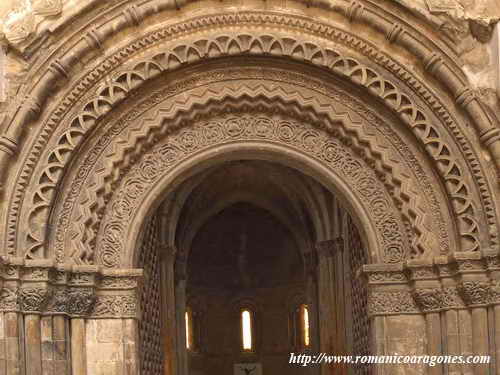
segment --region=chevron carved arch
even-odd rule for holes
[[[202,135],[193,138],[192,132],[182,133],[196,144],[205,142],[218,127],[217,121],[208,119],[212,113],[241,112],[248,108],[259,108],[270,113],[283,113],[315,128],[329,131],[329,137],[338,139],[344,148],[349,149],[368,167],[391,199],[390,205],[403,217],[409,228],[399,228],[411,244],[403,257],[419,257],[433,250],[432,245],[451,242],[446,230],[439,230],[447,220],[441,213],[442,209],[422,201],[421,196],[434,196],[437,201],[439,192],[429,191],[425,194],[418,193],[417,186],[426,191],[416,175],[425,180],[425,172],[414,160],[412,152],[403,153],[406,163],[396,163],[396,148],[386,141],[381,140],[385,135],[377,133],[373,127],[378,126],[393,134],[390,128],[356,101],[324,84],[321,89],[328,97],[304,90],[308,85],[313,86],[320,92],[321,81],[293,71],[291,67],[266,67],[259,61],[259,68],[243,65],[233,69],[204,66],[203,72],[196,72],[194,81],[191,77],[174,79],[165,88],[158,79],[158,91],[149,86],[145,95],[137,95],[140,101],[128,100],[121,104],[123,111],[107,118],[106,124],[94,136],[95,142],[88,146],[71,175],[65,188],[71,194],[63,194],[54,213],[55,227],[53,241],[57,259],[62,263],[67,255],[74,261],[92,264],[95,260],[97,247],[100,242],[98,236],[112,201],[124,178],[144,156],[145,152],[190,124],[204,122]],[[401,253],[385,257],[391,262],[403,260]],[[311,151],[302,145],[301,151],[307,154]],[[64,249],[72,249],[72,254],[64,254]],[[228,87],[223,86],[226,81],[232,82]],[[185,77],[185,72],[179,72],[179,77]],[[339,104],[332,104],[332,100],[338,100]],[[357,112],[368,118],[363,120]],[[387,203],[378,202],[384,208]],[[436,237],[433,232],[442,233]],[[263,123],[270,122],[264,117]]]
[[[487,189],[481,189],[482,197],[477,197],[477,186],[473,186],[463,176],[469,168],[468,163],[451,148],[443,136],[443,130],[431,121],[428,114],[401,89],[399,82],[391,82],[372,68],[328,46],[328,42],[320,43],[306,36],[302,39],[285,34],[252,31],[235,34],[220,33],[196,39],[174,41],[166,51],[151,54],[141,61],[135,61],[112,73],[110,81],[96,85],[91,97],[63,131],[57,134],[53,150],[42,155],[40,172],[35,173],[38,186],[30,195],[31,208],[19,218],[19,198],[12,201],[8,227],[7,248],[16,251],[19,220],[27,220],[30,230],[21,242],[28,250],[24,255],[28,258],[38,258],[46,255],[46,229],[37,225],[46,221],[64,170],[88,132],[117,105],[146,82],[168,72],[198,61],[226,56],[239,56],[244,55],[285,57],[310,63],[352,82],[380,100],[407,125],[414,135],[423,145],[441,178],[441,183],[446,189],[449,201],[454,213],[461,243],[453,250],[468,251],[478,250],[486,237],[489,246],[496,246],[495,217],[493,207]],[[418,214],[407,212],[408,233],[415,229],[416,235],[412,240],[412,251],[419,253],[425,252],[418,239],[423,231],[413,224],[418,220]],[[26,164],[26,171],[21,174],[21,180],[32,174],[34,170],[32,162]],[[26,184],[20,181],[16,192],[19,196],[24,194]],[[487,224],[485,232],[481,233],[483,222]],[[484,211],[478,208],[484,204]],[[93,237],[90,233],[88,238],[92,241]],[[474,173],[482,173],[476,168]],[[48,137],[43,136],[43,143]],[[409,201],[406,196],[402,201]]]

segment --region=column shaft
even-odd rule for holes
[[[442,351],[441,328],[440,314],[436,312],[431,312],[426,314],[425,318],[426,322],[427,337],[428,343],[428,351],[429,355],[437,356],[442,355],[443,351]],[[443,372],[443,368],[442,364],[437,364],[434,366],[429,366],[428,375],[441,375]]]
[[[472,310],[472,337],[473,351],[474,355],[480,355],[485,356],[489,354],[488,341],[488,326],[487,311],[485,307],[473,307]],[[474,375],[489,375],[489,365],[474,364]]]
[[[69,356],[69,321],[67,316],[57,315],[53,317],[53,325],[54,365],[54,373],[57,375],[65,373],[69,373],[70,369]]]
[[[21,342],[22,338],[20,334],[21,332],[20,325],[22,324],[17,312],[7,312],[5,315],[5,321],[6,365],[6,375],[17,375],[22,374],[22,370],[24,366],[23,355],[21,348]]]
[[[458,313],[456,310],[448,310],[444,313],[445,315],[446,333],[446,355],[460,355],[460,349]],[[451,375],[460,375],[460,365],[451,363],[447,364],[448,374]]]
[[[40,316],[35,314],[27,314],[24,318],[25,323],[26,363],[26,368],[27,374],[34,375],[42,375],[42,364],[41,341],[41,331]]]
[[[86,358],[86,354],[85,349],[86,345],[85,320],[81,318],[71,318],[71,351],[72,371],[72,375],[87,375]]]

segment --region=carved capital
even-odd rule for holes
[[[18,292],[18,288],[5,287],[0,290],[0,311],[18,311],[20,308],[19,303]]]
[[[46,286],[24,286],[20,289],[19,296],[19,305],[21,310],[26,313],[39,313],[43,311],[49,302],[50,298],[52,297],[53,291],[50,287]]]
[[[137,287],[137,277],[128,277],[124,276],[122,277],[110,276],[106,276],[101,279],[99,286],[100,289],[108,289],[112,290],[119,289],[133,289]]]
[[[443,306],[444,299],[443,296],[443,291],[439,288],[426,288],[424,289],[416,289],[412,291],[413,298],[414,298],[417,304],[423,312],[427,312],[436,311],[440,310]]]
[[[463,281],[458,284],[458,290],[464,301],[466,305],[473,306],[478,306],[485,305],[489,304],[491,300],[490,291],[490,283],[487,281]]]
[[[448,309],[455,308],[461,308],[465,307],[465,304],[463,300],[457,287],[455,286],[449,286],[443,288],[442,299],[443,297],[443,307]]]
[[[0,261],[0,311],[13,311],[28,314],[38,313],[51,314],[64,314],[81,317],[95,316],[136,317],[136,292],[138,280],[142,275],[142,270],[138,269],[103,271],[94,266],[54,266],[52,262],[44,260],[26,261],[15,258],[2,257]],[[99,297],[101,301],[97,310],[96,306]],[[108,312],[103,315],[104,309]]]
[[[96,301],[96,296],[94,290],[91,288],[72,288],[67,293],[67,299],[66,303],[67,311],[70,315],[83,316],[88,315],[92,310]]]
[[[380,315],[403,314],[418,313],[420,312],[416,304],[409,291],[401,290],[397,291],[373,291],[369,293],[368,300],[368,310],[370,315]]]

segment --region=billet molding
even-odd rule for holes
[[[23,314],[56,315],[64,315],[72,317],[95,318],[137,318],[138,309],[137,294],[138,282],[142,276],[142,270],[138,269],[119,270],[115,271],[104,270],[96,266],[87,266],[71,265],[67,266],[57,265],[51,260],[25,260],[21,258],[4,257],[0,259],[0,312],[15,312]]]

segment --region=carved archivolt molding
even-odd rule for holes
[[[452,152],[440,135],[440,131],[427,119],[427,115],[412,102],[411,98],[403,93],[392,83],[383,78],[374,71],[351,58],[343,57],[336,51],[318,46],[311,41],[299,41],[289,38],[266,34],[260,35],[243,34],[239,35],[223,35],[216,37],[191,41],[181,41],[179,45],[172,47],[172,52],[161,52],[137,63],[130,69],[122,73],[116,72],[113,82],[100,88],[97,93],[85,106],[83,111],[74,119],[70,128],[60,136],[56,147],[47,157],[47,165],[39,178],[39,187],[32,197],[34,201],[29,220],[38,221],[34,216],[47,209],[51,201],[51,192],[57,185],[57,181],[52,182],[53,177],[69,157],[66,152],[76,147],[77,140],[112,106],[127,96],[128,92],[143,82],[187,62],[194,62],[200,59],[225,55],[256,54],[267,53],[278,56],[290,56],[296,59],[310,60],[318,65],[328,67],[337,73],[348,76],[351,80],[366,87],[386,101],[388,106],[396,111],[403,121],[407,122],[416,135],[428,149],[429,155],[438,164],[436,168],[443,177],[443,183],[447,188],[458,220],[457,224],[463,239],[462,250],[477,250],[480,242],[477,214],[470,188],[463,175],[463,167],[458,164],[458,160],[450,156]],[[35,252],[39,247],[39,241],[35,240],[31,247]],[[38,236],[33,233],[28,233],[34,239]],[[418,215],[415,210],[412,215]]]
[[[101,271],[98,267],[80,266],[74,266],[64,269],[59,266],[55,267],[50,261],[25,261],[21,258],[2,258],[0,266],[0,312],[16,312],[28,314],[63,314],[73,317],[114,318],[137,318],[137,283],[142,274],[142,270],[121,270],[117,272]]]
[[[31,0],[31,7],[27,7],[21,11],[17,11],[11,22],[6,18],[9,27],[4,30],[8,41],[22,52],[29,51],[27,55],[34,49],[40,48],[38,39],[42,37],[33,25],[33,16],[51,17],[58,24],[64,25],[72,20],[71,15],[77,12],[73,9],[67,9],[62,14],[63,0]],[[453,21],[450,17],[443,16],[444,13],[459,9],[459,5],[436,6],[431,3],[427,2],[428,7],[408,6],[403,2],[409,12],[415,14],[421,20],[423,12],[426,22],[438,31],[440,35],[453,39],[460,37],[460,28],[457,20]],[[343,13],[352,21],[365,21],[362,16],[366,11],[379,16],[382,9],[376,4],[369,4],[363,1],[353,1],[347,0],[335,3],[325,0],[297,0],[298,3],[306,3],[308,7],[322,8],[342,14]],[[139,23],[149,12],[144,10],[144,6],[152,2],[155,6],[155,11],[170,10],[177,10],[192,2],[201,0],[168,0],[156,5],[154,0],[143,1],[139,7],[131,5],[120,15],[134,25]],[[407,32],[416,35],[417,31],[406,23],[406,28],[396,23],[391,31],[387,34],[387,38],[395,43],[401,35]],[[86,38],[93,38],[93,43],[100,45],[100,34],[95,29],[92,34],[97,34]],[[98,0],[92,0],[84,7],[91,8],[100,5]],[[107,9],[103,8],[100,13],[106,14]],[[372,24],[374,17],[369,17]],[[391,14],[391,18],[395,18],[396,15]],[[31,34],[35,34],[33,38],[29,38]],[[78,3],[72,6],[78,8]]]
[[[171,45],[170,52],[157,54],[130,67],[128,71],[117,75],[113,82],[99,89],[97,95],[85,105],[66,131],[58,137],[56,151],[45,156],[46,167],[40,168],[43,172],[37,178],[40,187],[31,197],[34,209],[26,220],[33,222],[43,222],[53,202],[55,188],[59,182],[62,170],[71,158],[72,153],[95,123],[100,118],[143,82],[187,63],[212,57],[248,54],[285,56],[305,61],[327,68],[336,75],[348,78],[383,100],[407,123],[414,133],[423,143],[433,159],[447,189],[458,220],[457,226],[462,236],[461,250],[478,250],[481,236],[490,238],[492,247],[496,247],[495,215],[485,180],[477,161],[472,171],[480,188],[470,186],[463,175],[469,166],[461,164],[459,155],[453,156],[454,152],[441,137],[441,129],[433,125],[426,114],[398,87],[400,83],[388,81],[374,70],[349,57],[345,57],[329,47],[310,41],[293,39],[291,34],[279,35],[252,31],[248,34],[229,35],[225,33],[197,40],[183,40]],[[72,104],[115,64],[148,45],[152,45],[172,35],[176,26],[146,37],[123,52],[110,59],[80,84],[49,120],[22,173],[10,210],[7,245],[11,252],[15,250],[20,203],[29,179],[45,142]],[[258,13],[243,15],[234,15],[228,18],[214,16],[206,18],[207,24],[251,23],[258,21],[279,24],[292,17],[282,16],[267,19]],[[332,39],[344,39],[343,43],[362,50],[372,59],[378,54],[365,43],[363,48],[351,35],[349,41],[344,40],[347,34],[325,26],[325,35]],[[30,250],[28,257],[43,257],[44,230],[31,229],[28,240]],[[446,118],[444,122],[451,128],[455,137],[461,137],[459,147],[468,147],[467,142],[444,109],[435,99],[432,106],[440,106],[438,114]],[[482,203],[489,226],[489,233],[480,234],[481,226],[477,220],[481,217],[477,208]],[[300,20],[296,28],[305,28],[311,33],[316,33],[306,21]],[[183,25],[187,29],[203,28],[199,20]],[[466,101],[466,107],[475,101],[464,91],[460,98]],[[385,65],[395,72],[402,71],[391,62]],[[426,90],[417,84],[419,96],[425,97]],[[409,72],[398,73],[408,83]],[[480,190],[482,200],[474,198],[475,190]],[[467,152],[469,160],[474,158],[474,152]],[[437,63],[432,60],[428,64],[434,67]],[[65,70],[65,64],[61,63],[61,70]]]
[[[417,178],[412,181],[403,167],[386,158],[379,158],[390,145],[382,143],[373,130],[368,131],[368,122],[380,128],[391,128],[373,116],[368,116],[366,124],[354,122],[345,114],[339,114],[330,101],[334,98],[341,103],[354,105],[348,97],[343,98],[339,92],[331,93],[332,99],[325,98],[317,103],[309,93],[306,99],[297,91],[290,86],[276,87],[281,82],[297,83],[312,80],[302,75],[273,69],[263,75],[262,69],[246,68],[232,71],[227,69],[213,71],[198,75],[195,80],[175,81],[164,89],[154,92],[142,102],[134,104],[128,103],[123,106],[134,108],[115,120],[109,121],[93,147],[81,161],[79,169],[74,172],[75,177],[61,205],[61,209],[56,211],[55,249],[58,261],[63,262],[63,248],[73,249],[75,261],[87,263],[93,261],[93,244],[106,204],[122,179],[124,173],[132,167],[134,161],[140,159],[144,150],[150,149],[158,142],[188,124],[196,122],[208,122],[207,114],[230,110],[240,111],[244,108],[265,108],[268,113],[288,113],[316,128],[327,128],[335,139],[339,139],[345,147],[349,147],[374,169],[379,180],[388,188],[396,205],[403,204],[412,215],[402,214],[414,225],[422,240],[429,236],[429,230],[419,224],[425,220],[423,203],[414,191],[419,182],[426,180],[425,173],[419,172],[419,164],[412,162],[416,159],[408,149],[402,156],[413,169]],[[147,110],[153,113],[162,113],[158,119],[142,113]],[[228,80],[232,82],[230,89],[217,84]],[[361,105],[361,115],[370,114]],[[174,98],[174,93],[180,94],[180,103]],[[438,218],[436,227],[441,227],[443,220]],[[71,242],[63,240],[69,235],[73,238]],[[187,89],[191,87],[200,86],[197,91]],[[387,169],[391,169],[392,175],[386,177]],[[430,211],[440,210],[436,205]],[[99,170],[95,172],[95,165],[100,165]],[[302,152],[311,153],[305,147]],[[199,120],[200,116],[205,116],[204,121]],[[448,240],[446,235],[439,240]],[[375,213],[385,206],[379,206]],[[198,142],[206,142],[202,137]],[[213,88],[206,84],[212,82]],[[263,80],[272,80],[268,84]],[[303,102],[302,107],[296,102]],[[148,120],[140,120],[145,116]]]
[[[384,188],[377,179],[374,173],[358,158],[342,144],[324,133],[289,117],[272,115],[260,112],[239,113],[221,115],[174,133],[143,156],[141,162],[131,166],[130,170],[121,180],[107,206],[102,223],[98,228],[100,233],[96,240],[99,263],[107,267],[119,267],[127,246],[127,234],[136,209],[142,205],[142,201],[160,179],[196,153],[238,142],[250,142],[256,144],[256,149],[263,144],[275,144],[300,151],[320,161],[343,178],[368,205],[366,209],[377,228],[380,247],[384,252],[380,257],[387,262],[398,262],[405,258],[405,246],[395,211]]]

